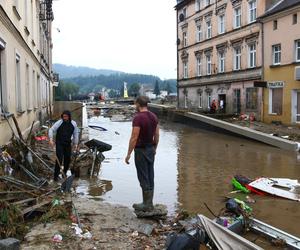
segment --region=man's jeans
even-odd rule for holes
[[[136,148],[135,151],[135,164],[136,166],[138,179],[141,187],[143,191],[147,191],[154,190],[154,168],[155,150],[153,145],[149,146],[147,146],[143,148]]]

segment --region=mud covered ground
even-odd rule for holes
[[[91,249],[163,249],[165,245],[167,230],[157,222],[149,220],[143,220],[136,218],[132,210],[126,207],[120,206],[83,198],[77,198],[73,200],[78,212],[83,228],[88,229],[92,235],[92,239],[82,239],[75,234],[75,230],[71,226],[71,221],[64,221],[60,220],[53,223],[40,224],[32,228],[26,236],[24,241],[21,246],[21,249],[26,250],[71,249],[73,250],[82,249],[86,250]],[[63,238],[60,243],[53,242],[52,239],[55,234],[60,234]],[[150,237],[145,234],[145,227],[152,227],[154,228]]]

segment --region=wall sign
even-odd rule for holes
[[[276,81],[272,82],[268,82],[268,88],[283,88],[285,83],[284,81]]]

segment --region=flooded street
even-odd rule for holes
[[[155,172],[155,203],[167,204],[170,213],[174,213],[178,209],[185,209],[191,213],[202,213],[212,218],[204,205],[205,202],[217,214],[224,205],[224,197],[233,195],[228,193],[233,190],[230,182],[233,175],[240,174],[253,178],[260,176],[272,177],[299,178],[300,174],[300,159],[299,154],[282,150],[244,139],[211,132],[174,123],[169,123],[161,121],[161,138],[156,157]],[[93,117],[89,121],[98,123],[109,131],[101,132],[90,128],[89,134],[90,138],[96,138],[112,145],[112,150],[104,153],[106,159],[103,164],[97,181],[81,180],[76,192],[89,197],[131,207],[132,203],[141,201],[141,191],[137,179],[132,157],[130,166],[124,163],[131,130],[131,122],[111,122],[109,118]],[[260,197],[256,195],[250,195],[256,200],[256,204],[251,204],[256,218],[300,237],[300,203],[271,197]],[[244,199],[246,195],[238,194],[234,196]]]

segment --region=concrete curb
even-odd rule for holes
[[[265,133],[261,132],[245,127],[233,124],[206,116],[191,112],[187,112],[185,113],[180,113],[182,116],[198,122],[200,123],[209,125],[216,128],[230,132],[230,133],[257,141],[261,142],[268,145],[291,151],[299,151],[298,143],[287,140],[282,138],[269,135]],[[177,114],[176,108],[165,105],[153,104],[149,104],[149,108],[154,111],[158,112],[164,116],[169,115],[169,113]]]

